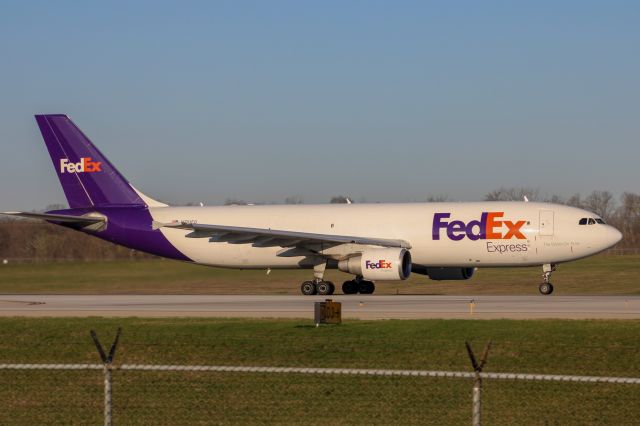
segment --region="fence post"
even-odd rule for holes
[[[479,374],[476,372],[476,378],[474,382],[473,389],[472,415],[472,426],[481,426],[481,404],[482,380]]]
[[[491,341],[489,341],[485,348],[484,352],[479,363],[477,361],[469,343],[465,341],[466,348],[473,368],[475,372],[475,379],[473,387],[472,400],[472,426],[481,426],[482,398],[482,381],[481,372],[487,361],[488,355],[491,345]]]
[[[112,426],[112,364],[121,332],[121,328],[118,328],[113,344],[112,343],[108,356],[105,352],[94,330],[91,330],[90,333],[103,364],[104,380],[104,426]]]
[[[109,364],[105,364],[104,367],[104,426],[112,426],[112,379],[111,368]]]

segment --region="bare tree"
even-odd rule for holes
[[[526,187],[500,187],[499,189],[491,191],[485,195],[485,201],[522,201],[526,196],[529,201],[536,201],[540,199],[540,193],[539,189]]]
[[[344,196],[340,195],[342,196],[335,196],[330,199],[330,203],[333,204],[347,204],[351,203],[351,199],[348,197]]]
[[[449,201],[449,196],[445,194],[439,194],[435,195],[431,194],[427,196],[426,201],[429,202],[442,202]]]
[[[576,193],[570,197],[566,202],[565,204],[571,206],[579,208],[583,208],[584,206],[580,193]]]
[[[640,194],[630,193],[624,192],[621,197],[621,206],[617,209],[612,222],[623,234],[623,245],[627,247],[632,247],[636,248],[640,246]]]
[[[287,204],[303,204],[303,199],[302,197],[298,195],[293,195],[295,196],[290,196],[285,198],[284,203]]]
[[[224,205],[247,205],[248,203],[246,201],[233,198],[227,198],[224,203]]]
[[[608,191],[594,191],[584,199],[584,208],[590,210],[606,220],[608,220],[613,214],[615,210],[615,201],[612,194]]]
[[[44,211],[50,211],[67,209],[68,208],[66,205],[62,204],[51,204],[47,205]]]
[[[563,197],[560,196],[556,194],[555,194],[550,197],[551,198],[545,199],[545,202],[547,202],[555,204],[565,204],[566,202]]]

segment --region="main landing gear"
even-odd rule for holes
[[[325,282],[323,278],[326,267],[326,262],[315,264],[314,269],[314,280],[310,281],[306,281],[302,283],[301,287],[301,291],[303,295],[320,295],[324,296],[333,294],[335,290],[335,286],[332,282],[326,281]]]
[[[308,296],[313,295],[332,295],[335,291],[335,285],[329,281],[324,281],[324,274],[326,267],[326,262],[314,265],[314,279],[311,281],[306,281],[301,284],[301,293]],[[356,294],[373,294],[375,290],[375,285],[372,281],[364,280],[362,276],[358,276],[354,279],[349,281],[345,281],[342,286],[342,290],[345,295]]]
[[[371,281],[364,280],[362,277],[357,277],[353,280],[343,282],[342,290],[345,295],[361,293],[359,294],[373,294],[375,290],[375,284]]]
[[[548,295],[552,293],[554,289],[550,281],[551,274],[556,270],[556,264],[543,264],[543,283],[539,287],[540,293],[544,295]]]
[[[335,291],[335,285],[331,282],[318,279],[313,279],[315,280],[302,282],[301,291],[303,295],[332,295]],[[342,290],[345,295],[358,294],[373,294],[375,290],[375,284],[371,281],[364,280],[359,277],[356,279],[344,282],[342,286]]]
[[[307,281],[303,282],[301,286],[301,290],[302,294],[307,295],[332,295],[335,290],[335,285],[331,282],[327,281],[323,281],[320,279],[315,279],[312,281]]]

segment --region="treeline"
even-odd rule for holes
[[[0,259],[37,261],[52,260],[58,261],[67,260],[117,260],[147,258],[151,256],[95,238],[77,231],[44,222],[28,220],[10,220],[0,220]]]

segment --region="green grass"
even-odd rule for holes
[[[498,320],[350,321],[340,326],[315,328],[306,320],[41,318],[0,318],[0,363],[93,363],[99,360],[87,331],[94,328],[104,342],[109,342],[118,326],[124,327],[115,363],[242,365],[377,368],[470,371],[464,341],[469,340],[477,351],[491,338],[494,344],[486,371],[640,377],[637,337],[640,333],[640,321],[524,321]],[[114,422],[125,424],[209,424],[256,423],[415,424],[420,423],[455,424],[468,423],[471,403],[471,380],[449,379],[248,374],[244,373],[139,372],[115,371],[114,376]],[[629,424],[640,417],[640,390],[638,386],[485,381],[484,418],[490,424]],[[71,372],[25,371],[0,371],[0,424],[63,423],[67,424],[99,423],[101,410],[101,375],[100,371]]]
[[[165,260],[149,260],[145,261],[50,263],[0,265],[0,293],[66,293],[89,294],[299,294],[299,284],[313,275],[310,270],[274,270],[268,275],[263,271],[212,268]],[[640,294],[640,256],[598,256],[571,263],[559,265],[558,271],[552,276],[556,294]],[[480,269],[471,280],[442,282],[433,281],[424,276],[413,274],[409,280],[400,282],[378,282],[376,294],[537,294],[542,268],[529,268]],[[336,271],[328,271],[326,277],[339,285],[350,276]]]

